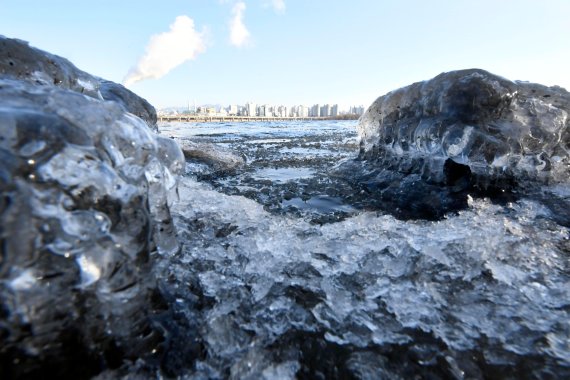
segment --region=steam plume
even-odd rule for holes
[[[244,2],[239,2],[234,5],[232,12],[232,17],[229,24],[230,30],[230,40],[231,44],[237,47],[241,47],[245,46],[249,43],[250,39],[250,33],[247,29],[243,21],[243,14],[245,10],[246,6]]]
[[[189,60],[195,59],[198,54],[205,51],[205,42],[204,31],[198,32],[195,30],[194,21],[187,16],[183,15],[177,17],[171,25],[169,31],[152,36],[146,48],[146,52],[134,67],[130,69],[123,81],[125,86],[150,78],[157,79],[162,77],[176,67]]]

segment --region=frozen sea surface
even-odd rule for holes
[[[170,359],[186,356],[195,363],[185,379],[226,378],[242,379],[345,378],[371,379],[386,378],[568,378],[570,374],[570,230],[553,219],[551,209],[537,200],[523,199],[496,205],[486,198],[469,198],[468,208],[435,221],[398,219],[387,213],[349,210],[347,217],[335,223],[315,224],[303,214],[276,213],[253,198],[229,194],[215,180],[198,181],[198,176],[192,174],[181,181],[178,201],[172,210],[183,247],[180,253],[165,256],[156,269],[165,293],[172,296],[181,336],[192,337],[192,345],[172,344]],[[305,135],[258,125],[259,131],[246,138],[302,140]],[[321,139],[320,144],[331,146],[351,135],[327,130],[334,137]],[[558,186],[550,191],[567,200],[569,189]],[[296,199],[283,200],[288,205],[320,198]],[[227,142],[227,136],[218,134],[212,138]],[[335,198],[321,198],[339,206]],[[246,137],[234,132],[236,141]],[[268,189],[280,184],[264,183]]]
[[[292,213],[310,218],[316,223],[323,223],[340,220],[349,215],[345,210],[352,208],[355,203],[351,198],[356,192],[348,184],[335,180],[329,173],[341,160],[357,156],[358,152],[356,138],[356,121],[294,121],[274,123],[235,123],[231,124],[217,123],[192,124],[186,123],[165,123],[160,126],[161,133],[181,141],[185,140],[214,143],[235,152],[246,159],[246,166],[237,172],[227,173],[213,172],[200,163],[191,162],[187,169],[187,173],[209,183],[220,191],[230,195],[243,195],[264,205],[266,209],[275,213]],[[335,198],[335,202],[313,202],[308,199],[317,199]],[[289,202],[295,198],[300,198],[302,202]]]
[[[205,355],[194,377],[261,378],[265,372],[284,371],[281,378],[344,378],[410,377],[415,374],[436,378],[539,377],[570,375],[570,322],[569,230],[548,220],[548,211],[537,202],[523,201],[505,206],[494,205],[486,200],[473,200],[467,210],[438,222],[398,220],[391,216],[365,212],[337,223],[316,226],[298,218],[270,214],[254,201],[240,196],[228,196],[192,179],[184,179],[180,191],[180,201],[174,211],[177,229],[185,244],[182,252],[165,260],[159,270],[167,288],[181,301],[175,305],[184,314],[193,309],[192,319],[199,327]]]

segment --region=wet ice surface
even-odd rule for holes
[[[180,200],[174,211],[177,229],[184,243],[182,252],[163,261],[158,269],[166,289],[181,302],[174,304],[178,314],[188,316],[198,327],[204,352],[190,378],[219,377],[246,378],[408,378],[414,374],[435,378],[532,377],[562,377],[570,374],[570,319],[569,230],[549,220],[548,210],[536,202],[523,200],[506,206],[495,205],[485,200],[472,200],[469,209],[439,222],[398,220],[391,216],[365,212],[341,222],[317,226],[302,219],[268,213],[260,204],[240,196],[224,196],[210,186],[187,178],[181,183]]]
[[[357,152],[355,121],[324,121],[296,122],[256,123],[203,123],[199,124],[177,123],[167,123],[160,125],[161,134],[173,137],[180,141],[186,140],[213,143],[236,152],[246,159],[246,166],[236,173],[222,173],[214,172],[200,163],[190,160],[187,173],[211,184],[224,193],[232,195],[242,195],[255,200],[264,205],[266,209],[275,213],[291,213],[309,218],[316,223],[325,223],[339,220],[351,214],[354,209],[349,205],[355,203],[350,199],[356,191],[345,182],[340,182],[328,173],[340,160],[356,156]],[[335,198],[332,202],[320,201],[320,199]],[[300,202],[290,200],[299,198]]]
[[[283,183],[295,180],[305,179],[311,177],[315,174],[314,171],[309,168],[299,167],[301,168],[279,168],[275,169],[271,168],[258,170],[254,173],[253,177],[257,179],[267,179],[273,182]]]
[[[153,330],[148,316],[153,313],[152,292],[156,290],[151,271],[152,256],[177,252],[179,248],[169,211],[170,198],[176,193],[176,177],[184,171],[185,160],[180,149],[172,140],[156,135],[147,123],[129,113],[118,103],[100,101],[76,92],[48,85],[37,86],[31,83],[1,77],[0,85],[0,378],[86,377],[127,358],[148,358],[148,347],[156,346],[163,336]],[[122,347],[109,356],[109,347]]]
[[[343,204],[343,200],[338,197],[320,196],[316,196],[305,200],[301,198],[293,198],[282,202],[283,207],[294,207],[301,210],[306,209],[311,209],[322,210],[322,212],[333,211],[342,211],[351,213],[356,212],[355,208],[349,205]]]
[[[253,156],[251,171],[218,181],[206,176],[201,183],[195,173],[181,181],[180,200],[172,210],[183,246],[181,253],[165,256],[156,269],[164,292],[171,295],[179,323],[195,333],[191,357],[195,364],[185,378],[285,379],[300,378],[488,378],[564,378],[570,376],[570,230],[554,221],[552,211],[538,200],[524,199],[499,205],[482,198],[469,199],[468,207],[439,221],[400,220],[383,213],[349,209],[343,221],[318,225],[305,215],[292,212],[277,213],[253,195],[248,198],[236,194],[263,193],[264,186],[269,194],[281,184],[270,181],[261,183],[250,174],[265,166],[255,166],[255,162],[277,158],[283,160],[279,143],[295,144],[296,136],[253,132],[250,137],[216,135],[220,140]],[[302,197],[284,195],[278,207],[303,209],[302,204],[327,204],[324,208],[351,207],[332,196],[321,194]],[[547,190],[568,201],[568,186],[558,185]],[[277,144],[260,155],[252,154],[254,144]],[[242,145],[251,137],[273,141]],[[312,167],[317,177],[328,161]],[[308,168],[308,159],[288,167]],[[304,178],[286,182],[302,187]],[[350,155],[348,148],[330,161]],[[331,144],[330,136],[319,141],[321,146]],[[184,357],[185,346],[172,355]],[[352,135],[335,135],[338,142]]]

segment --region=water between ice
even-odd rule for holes
[[[304,178],[309,178],[314,175],[314,171],[310,168],[267,168],[258,170],[254,173],[254,177],[262,179],[268,179],[275,182],[281,183]]]

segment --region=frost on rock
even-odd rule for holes
[[[367,191],[383,194],[384,198],[395,202],[397,207],[413,202],[422,193],[438,193],[423,202],[419,201],[419,207],[429,207],[430,203],[440,203],[442,210],[465,207],[467,192],[478,192],[493,196],[511,191],[527,191],[540,184],[568,183],[570,172],[570,93],[559,87],[550,87],[524,82],[513,82],[481,70],[473,69],[440,74],[435,78],[393,91],[377,99],[361,117],[358,127],[361,143],[359,163],[350,163],[344,171],[355,180],[361,182]],[[397,197],[406,199],[401,203]]]
[[[174,177],[183,170],[184,157],[175,142],[155,135],[144,121],[127,112],[118,103],[102,101],[51,85],[37,85],[10,79],[0,79],[0,294],[0,375],[4,378],[35,376],[39,370],[69,376],[77,369],[82,377],[106,367],[121,365],[124,359],[150,356],[162,339],[161,334],[151,327],[152,295],[156,288],[151,272],[154,253],[172,254],[179,249],[172,223],[169,206],[176,183]]]
[[[180,188],[180,201],[172,210],[181,239],[187,243],[179,253],[167,257],[157,265],[162,288],[174,299],[175,314],[191,323],[198,332],[204,355],[186,378],[220,377],[225,378],[410,378],[416,376],[434,378],[537,378],[570,376],[570,321],[568,313],[570,302],[569,229],[550,220],[551,212],[537,201],[524,200],[501,206],[482,199],[472,199],[468,209],[439,221],[400,221],[391,216],[365,213],[334,224],[316,226],[302,220],[272,215],[254,201],[241,197],[223,195],[191,179],[184,179]],[[180,351],[170,351],[169,356],[176,357]]]
[[[32,47],[25,41],[7,38],[0,35],[0,73],[3,77],[27,81],[36,85],[47,86],[54,86],[80,93],[99,100],[115,101],[127,111],[146,121],[151,128],[156,130],[157,117],[155,109],[149,103],[121,85],[116,83],[99,78],[80,70],[66,59]]]
[[[186,158],[197,165],[202,164],[206,165],[211,168],[212,171],[220,173],[234,172],[245,165],[245,160],[243,157],[227,148],[211,143],[198,141],[194,141],[187,139],[175,139],[180,146]]]

